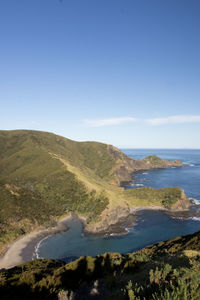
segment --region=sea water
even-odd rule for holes
[[[113,252],[126,253],[135,251],[145,246],[177,236],[193,233],[200,230],[200,219],[195,217],[191,218],[183,219],[171,217],[161,211],[145,210],[137,213],[137,221],[133,225],[128,227],[126,235],[113,235],[101,236],[83,233],[81,222],[77,219],[66,222],[69,229],[68,231],[47,237],[36,247],[36,256],[42,258],[63,259],[61,260],[69,261],[82,256],[89,255],[93,256],[107,252]],[[188,197],[195,199],[196,203],[200,203],[200,150],[184,150],[134,149],[123,149],[122,151],[131,157],[138,159],[142,159],[149,155],[157,155],[162,158],[172,160],[178,159],[188,166],[178,168],[162,169],[157,169],[140,172],[133,174],[132,183],[128,188],[138,188],[142,186],[147,186],[155,188],[160,188],[172,186],[178,186],[183,189]]]

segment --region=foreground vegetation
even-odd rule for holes
[[[145,168],[150,166],[155,167],[156,160],[159,166],[162,160],[156,157],[147,158],[148,164],[144,161],[136,161],[128,157],[117,149],[109,145],[95,142],[75,142],[51,133],[21,130],[22,131],[0,131],[0,253],[5,249],[6,245],[17,237],[33,230],[39,226],[47,226],[54,225],[56,220],[72,211],[85,217],[87,222],[91,224],[101,221],[102,213],[106,210],[112,210],[119,206],[124,207],[138,205],[136,206],[153,205],[172,206],[177,200],[181,198],[181,191],[177,188],[155,190],[148,188],[133,190],[125,190],[117,185],[123,176],[130,176],[131,171],[135,168]]]
[[[136,299],[140,300],[155,299],[177,300],[200,299],[200,231],[195,234],[176,238],[147,247],[137,252],[124,255],[117,253],[109,253],[95,257],[80,257],[79,259],[68,264],[60,261],[46,260],[37,260],[27,263],[4,272],[0,273],[0,289],[1,299],[117,299]]]

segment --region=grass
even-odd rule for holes
[[[170,188],[154,189],[150,187],[142,187],[144,188],[134,189],[128,189],[124,191],[129,202],[131,206],[159,206],[170,207],[174,204],[180,199],[181,199],[181,195],[182,191],[178,187]]]

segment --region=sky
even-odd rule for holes
[[[0,130],[31,129],[52,132],[77,141],[100,141],[123,148],[200,148],[200,4],[200,0],[0,0]]]

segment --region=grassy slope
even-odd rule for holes
[[[78,151],[80,144],[49,133],[24,131],[15,131],[9,132],[1,131],[0,136],[0,184],[1,198],[0,205],[1,245],[10,238],[11,239],[27,230],[31,230],[32,225],[39,225],[50,221],[50,216],[58,217],[66,214],[69,210],[73,210],[77,212],[93,219],[101,213],[108,204],[108,199],[103,193],[103,188],[97,189],[95,184],[91,184],[89,190],[85,184],[86,180],[89,184],[88,176],[98,177],[95,172],[101,176],[104,170],[105,178],[107,170],[102,168],[102,164],[97,165],[92,165],[93,170],[86,167],[89,163],[89,155],[93,158],[96,152],[96,142],[91,149],[91,153],[85,154],[83,144]],[[79,170],[80,174],[85,170],[85,180],[80,181],[78,172],[71,172],[72,170],[66,167],[61,160],[56,158],[53,153],[67,161],[69,165],[73,164],[74,168]],[[105,156],[105,164],[108,166],[107,158]],[[88,143],[85,148],[88,149]],[[97,159],[98,163],[101,160]]]
[[[129,202],[131,206],[163,206],[170,207],[180,199],[181,199],[181,191],[178,187],[172,188],[163,188],[158,190],[150,187],[143,187],[145,188],[135,189],[131,189],[125,190],[126,198]]]
[[[62,262],[50,260],[37,260],[22,265],[0,274],[0,289],[1,299],[58,299],[58,293],[61,299],[97,299],[90,296],[95,285],[99,293],[99,299],[139,299],[143,300],[148,299],[185,300],[190,299],[192,300],[200,298],[200,232],[197,233],[183,237],[179,237],[165,242],[161,242],[143,249],[134,253],[123,255],[116,253],[109,253],[95,257],[82,257],[75,261],[68,264]],[[71,294],[71,298],[66,297]]]
[[[75,142],[51,133],[20,130],[22,131],[0,131],[0,246],[39,225],[51,223],[57,218],[72,210],[86,217],[88,222],[97,221],[101,213],[106,209],[112,209],[118,206],[126,206],[127,204],[140,206],[145,205],[163,205],[166,199],[166,195],[170,194],[171,202],[175,202],[180,191],[176,189],[169,189],[156,191],[152,189],[140,189],[133,191],[125,191],[121,188],[112,184],[117,181],[113,170],[123,162],[125,155],[113,147],[101,143],[93,142]],[[114,154],[111,156],[110,148]]]

